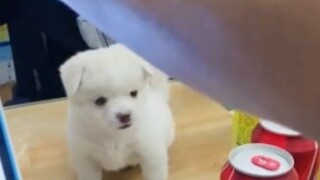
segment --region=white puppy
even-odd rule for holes
[[[106,49],[90,50],[76,55],[61,66],[60,70],[62,79],[69,101],[68,131],[67,130],[70,153],[72,164],[77,174],[78,179],[83,180],[100,180],[102,177],[102,169],[109,171],[116,171],[126,167],[139,164],[142,169],[143,178],[147,180],[164,180],[168,178],[168,155],[167,151],[174,139],[174,126],[171,111],[168,104],[168,92],[169,87],[166,76],[132,52],[123,45],[118,44]]]

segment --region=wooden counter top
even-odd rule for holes
[[[176,123],[176,140],[170,151],[170,180],[218,180],[221,168],[227,159],[227,156],[231,148],[231,125],[230,116],[226,110],[218,104],[211,100],[187,88],[179,83],[173,83],[172,88],[172,108]],[[63,100],[53,102],[43,103],[27,106],[9,109],[5,111],[7,118],[9,129],[13,142],[17,157],[22,173],[23,179],[28,180],[59,180],[76,179],[68,163],[68,154],[65,135],[67,102]],[[105,173],[105,180],[136,180],[140,179],[140,171],[137,167],[118,173]]]

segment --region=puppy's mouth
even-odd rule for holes
[[[119,129],[126,129],[132,126],[130,125],[132,124],[126,124],[124,125],[119,127]]]

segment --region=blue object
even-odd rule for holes
[[[11,143],[9,134],[3,109],[2,105],[0,105],[0,156],[6,180],[18,180],[22,179],[14,156],[14,151]]]
[[[0,63],[1,61],[5,61],[12,60],[13,59],[11,47],[9,42],[3,42],[1,43],[0,44]]]

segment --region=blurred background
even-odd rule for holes
[[[58,68],[63,62],[76,53],[91,48],[107,47],[115,42],[97,29],[91,24],[69,8],[57,0],[0,0],[0,95],[2,100],[5,105],[12,105],[55,98],[64,97],[65,95],[59,76]]]

